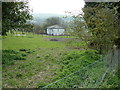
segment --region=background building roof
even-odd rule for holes
[[[46,28],[51,29],[62,29],[64,28],[58,25],[53,25]]]

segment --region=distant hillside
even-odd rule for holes
[[[47,14],[35,13],[31,14],[33,15],[33,20],[31,22],[39,25],[43,23],[44,23],[44,22],[47,18],[54,17],[59,17],[65,21],[69,21],[68,22],[72,20],[72,17],[63,18],[66,17],[64,15],[56,14]]]

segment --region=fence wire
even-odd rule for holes
[[[118,64],[118,59],[116,58],[118,54],[117,52],[114,56],[112,53],[109,53],[104,59],[100,60],[97,61],[77,71],[73,73],[72,73],[69,75],[50,84],[42,88],[98,88],[98,87],[103,85],[101,84],[105,84],[110,78],[112,74],[113,75],[116,72],[118,67],[117,62]]]

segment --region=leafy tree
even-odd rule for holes
[[[53,17],[46,19],[46,23],[49,25],[53,25],[57,24],[60,25],[61,24],[60,19],[59,17]]]
[[[2,15],[0,14],[0,36],[2,32]],[[2,3],[0,1],[0,13],[2,13],[1,10],[2,12]]]
[[[47,19],[46,20],[45,22],[42,26],[43,30],[47,30],[45,29],[49,26],[56,25],[64,26],[64,22],[61,18],[57,17],[51,17]]]
[[[17,29],[21,30],[19,29],[23,28],[27,21],[28,20],[32,19],[32,15],[31,17],[29,10],[30,12],[30,10],[27,4],[29,2],[25,1],[27,2],[19,2],[15,1],[17,2],[2,2],[2,35],[7,35],[6,32]]]
[[[74,15],[72,16],[73,20],[69,23],[67,30],[67,34],[68,32],[69,34],[80,38],[81,40],[86,41],[88,36],[90,35],[88,32],[87,26],[86,23],[83,18],[82,14],[77,14],[79,15]]]
[[[22,26],[20,31],[25,32],[33,32],[34,28],[34,24],[25,24]]]
[[[100,53],[104,53],[103,52],[108,50],[112,48],[115,43],[115,39],[116,41],[119,37],[119,33],[118,35],[119,32],[118,21],[119,23],[118,18],[118,10],[117,12],[118,7],[118,3],[93,3],[87,2],[84,9],[83,8],[84,14],[84,18],[90,31],[92,34],[92,35],[89,41],[90,41],[90,42],[94,48],[100,51]]]
[[[114,47],[112,46],[115,45],[115,44],[119,46],[119,42],[118,42],[120,37],[119,32],[120,32],[119,23],[119,14],[118,9],[119,3],[112,3],[98,2],[100,3],[92,2],[86,2],[86,4],[84,8],[83,9],[84,14],[78,14],[76,17],[75,15],[73,16],[74,20],[72,22],[70,29],[72,30],[72,34],[77,36],[82,40],[86,41],[87,44],[94,49],[95,49],[101,52],[99,53],[104,53],[110,49]],[[81,17],[84,18],[85,22],[83,22],[81,21]]]
[[[36,24],[35,23],[34,28],[35,26],[34,33],[39,34],[44,34],[46,32],[44,31],[46,30],[42,29],[42,25],[38,25]]]

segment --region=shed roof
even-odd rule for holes
[[[57,29],[62,29],[64,28],[58,25],[53,25],[46,28],[50,29],[54,29],[52,28]]]

